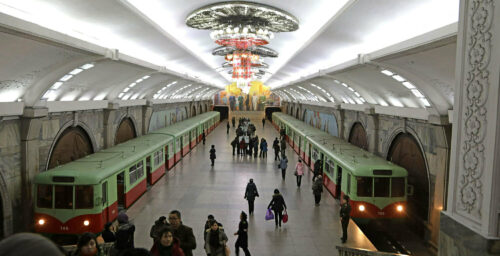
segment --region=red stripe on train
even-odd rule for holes
[[[145,179],[144,178],[141,182],[136,185],[130,190],[125,195],[125,208],[127,208],[139,198],[142,194],[146,192],[147,188],[147,180]]]

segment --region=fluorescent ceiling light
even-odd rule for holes
[[[123,92],[127,92],[131,89],[129,87],[125,87],[127,88],[124,88]]]
[[[392,75],[392,78],[400,82],[402,82],[406,80],[406,79],[398,75],[394,75],[393,77]]]
[[[362,97],[358,98],[364,103],[367,101]]]
[[[79,73],[83,71],[83,69],[77,68],[75,69],[68,73],[72,75],[77,75]]]
[[[73,75],[70,75],[68,74],[64,76],[59,80],[62,81],[67,81],[73,77]]]
[[[42,95],[42,99],[46,99],[48,101],[54,101],[57,96],[56,91],[54,90],[47,90],[43,96]]]
[[[89,64],[84,64],[86,65],[81,66],[81,68],[86,70],[91,68],[94,67],[94,64],[88,63]]]
[[[93,98],[95,99],[92,100],[96,101],[103,100],[105,98],[106,94],[104,93],[101,94]]]
[[[420,98],[421,102],[425,105],[423,106],[430,107],[431,106],[429,102],[426,98]]]
[[[412,84],[411,83],[406,81],[406,82],[401,83],[407,88],[410,89],[415,89],[416,87]]]
[[[149,78],[151,76],[147,75],[141,78],[144,79],[144,80]]]
[[[66,95],[61,98],[61,101],[74,101],[74,100],[76,97],[76,95],[70,94],[68,95]]]
[[[178,82],[176,81],[175,81],[171,83],[166,86],[167,87],[169,87],[176,84]]]
[[[143,79],[141,78],[137,80],[136,79],[136,83],[139,83],[143,81]]]
[[[354,92],[354,94],[358,97],[360,97],[360,94],[358,92]]]
[[[130,88],[134,87],[137,83],[134,82],[129,85]]]
[[[411,91],[416,97],[421,98],[425,98],[425,96],[417,89],[412,89]]]
[[[349,98],[348,100],[350,104],[356,104],[353,100]]]
[[[139,95],[139,93],[136,94],[131,97],[131,101],[132,100],[138,99],[137,98]]]
[[[118,98],[122,98],[122,97],[124,94],[125,93],[120,93],[118,96]]]
[[[352,87],[348,87],[349,90],[353,92],[355,91]]]
[[[56,90],[64,83],[62,82],[58,82],[54,83],[51,87],[51,89]]]
[[[349,87],[346,83],[342,83],[343,86],[347,88]]]
[[[388,103],[382,100],[380,100],[379,104],[382,106],[389,106]]]
[[[390,76],[394,75],[394,73],[388,70],[382,70],[381,73],[386,74],[384,75]]]
[[[80,101],[89,101],[90,99],[90,97],[86,96],[82,96],[82,97],[77,100]]]

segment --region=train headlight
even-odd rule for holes
[[[400,212],[404,211],[403,210],[403,206],[402,205],[398,205],[397,207],[397,211]]]
[[[90,225],[90,221],[86,220],[83,222],[84,227],[85,226],[89,226]]]
[[[43,219],[39,219],[38,222],[39,225],[44,225],[45,224],[45,220]]]
[[[365,206],[363,205],[359,205],[358,210],[359,208],[359,211],[363,212],[365,210]]]

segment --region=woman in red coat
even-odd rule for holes
[[[159,232],[160,238],[154,244],[150,251],[151,255],[156,256],[162,256],[166,255],[170,256],[185,256],[182,250],[180,247],[180,243],[178,239],[173,237],[173,231],[169,227],[161,228],[160,234]]]

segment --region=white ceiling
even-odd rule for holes
[[[184,23],[187,15],[194,10],[219,1],[172,0],[0,0],[0,15],[26,21],[7,24],[0,18],[0,27],[8,27],[8,33],[0,33],[0,64],[4,67],[0,71],[0,102],[19,98],[32,106],[59,76],[88,61],[98,61],[94,68],[75,77],[60,93],[65,100],[91,99],[100,95],[109,100],[115,99],[128,84],[143,76],[152,74],[150,78],[133,89],[138,98],[151,99],[156,92],[172,81],[182,81],[166,90],[173,91],[193,83],[187,90],[203,86],[199,90],[213,86],[221,88],[228,84],[229,75],[216,72],[224,60],[219,56],[212,56],[211,51],[217,46],[209,37],[210,32],[189,28]],[[291,88],[302,87],[328,100],[321,90],[309,84],[313,82],[333,95],[336,102],[341,102],[353,93],[344,87],[335,84],[334,80],[349,82],[356,91],[366,100],[366,104],[382,104],[382,100],[390,106],[417,108],[425,107],[411,92],[392,79],[380,73],[381,68],[391,68],[413,83],[427,98],[436,111],[443,114],[453,106],[454,60],[455,44],[453,40],[432,49],[418,48],[433,43],[449,33],[433,34],[429,32],[455,25],[455,34],[458,17],[458,0],[317,0],[313,1],[293,0],[286,1],[272,0],[251,1],[264,3],[284,10],[298,18],[300,23],[299,31],[277,34],[268,46],[278,51],[279,58],[267,58],[270,74],[264,77],[265,83],[275,89],[285,85]],[[131,63],[123,59],[117,60],[82,47],[81,41],[107,49],[117,49],[119,53],[140,60]],[[56,44],[50,33],[37,34],[36,30],[27,28],[30,22],[67,36],[63,40],[72,49]],[[402,42],[411,42],[421,35],[427,35],[422,43],[414,44],[415,51],[408,51],[409,47],[391,48]],[[26,32],[36,37],[46,37],[50,42],[41,42],[37,39],[15,35],[9,30]],[[371,57],[367,63],[353,63],[359,53]],[[386,49],[385,59],[378,59],[373,56]],[[296,89],[304,94],[310,95],[305,89]]]

